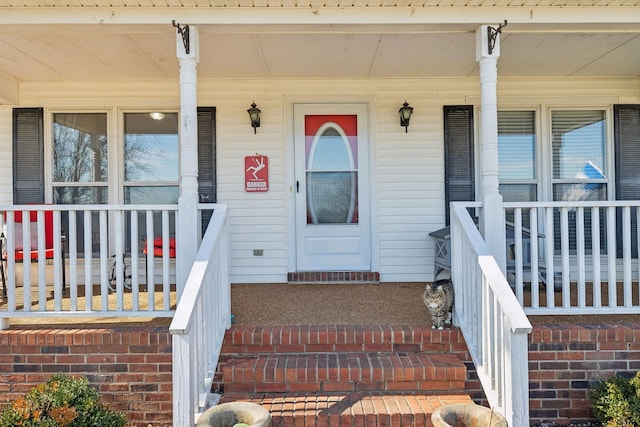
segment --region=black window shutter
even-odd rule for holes
[[[13,195],[14,204],[33,204],[44,203],[44,158],[43,113],[42,108],[14,108],[13,113],[13,174],[14,178]]]
[[[614,105],[615,172],[615,191],[617,200],[640,200],[640,105]],[[637,257],[637,220],[634,209],[632,211],[632,228],[631,232],[632,252],[632,257]],[[617,222],[617,256],[622,257],[622,237],[621,216]]]
[[[444,106],[444,140],[445,162],[445,196],[446,226],[450,223],[449,203],[455,201],[475,201],[474,176],[474,151],[473,106]]]
[[[198,186],[200,203],[215,203],[217,200],[216,187],[216,107],[198,107],[197,113],[198,115]],[[202,232],[204,232],[213,213],[204,211],[202,215]]]

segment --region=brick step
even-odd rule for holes
[[[438,395],[431,395],[415,393],[404,393],[384,394],[373,392],[353,392],[349,393],[321,393],[303,394],[297,393],[259,394],[225,393],[221,402],[246,401],[257,403],[269,410],[272,418],[270,427],[311,427],[382,426],[394,427],[407,426],[418,426],[433,427],[430,417],[435,409],[445,404],[462,403],[472,403],[471,398],[465,394],[446,393]]]
[[[243,326],[233,325],[226,333],[222,349],[222,355],[234,355],[264,353],[309,353],[382,352],[400,352],[467,353],[465,341],[459,329],[434,330],[425,325],[407,326],[343,326],[339,325],[319,326]]]
[[[222,380],[225,392],[322,392],[370,391],[387,392],[407,391],[434,392],[457,390],[465,391],[466,367],[454,354],[433,354],[418,352],[400,352],[398,353],[339,353],[269,354],[239,357],[228,360],[222,369]]]

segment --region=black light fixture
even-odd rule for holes
[[[406,100],[405,101],[402,106],[399,110],[400,118],[400,125],[404,127],[405,127],[405,132],[408,132],[408,128],[410,121],[411,116],[413,112],[413,107],[410,107]]]
[[[251,122],[251,126],[252,126],[254,130],[254,134],[256,134],[256,128],[261,126],[260,125],[260,118],[261,110],[257,108],[257,107],[254,101],[251,105],[251,108],[247,110],[248,113],[250,117]]]

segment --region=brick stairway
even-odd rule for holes
[[[415,426],[431,426],[430,417],[434,409],[443,404],[471,401],[470,394],[477,398],[479,386],[467,370],[469,356],[462,335],[457,329],[437,331],[421,326],[392,327],[388,326],[271,326],[267,327],[245,326],[233,326],[226,334],[215,384],[223,394],[222,401],[250,401],[262,404],[271,412],[273,427]]]

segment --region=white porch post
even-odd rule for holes
[[[476,59],[479,63],[480,73],[481,97],[480,116],[481,168],[481,200],[483,204],[480,220],[480,229],[490,250],[504,273],[506,273],[505,222],[502,197],[499,193],[498,171],[499,173],[498,149],[497,110],[497,60],[500,54],[500,42],[499,33],[496,37],[495,44],[489,54],[489,45],[488,26],[484,25],[477,28],[476,33]]]
[[[193,26],[188,26],[188,54],[185,44],[185,38],[178,30],[176,37],[177,56],[180,66],[180,109],[181,119],[180,142],[180,193],[178,202],[179,216],[177,243],[176,251],[178,255],[176,269],[176,285],[178,297],[182,294],[189,272],[197,254],[198,230],[197,212],[198,194],[197,119],[197,65],[199,58],[198,30]]]

